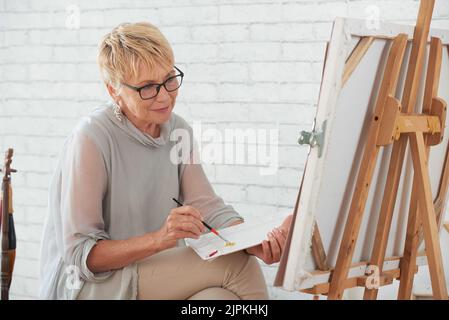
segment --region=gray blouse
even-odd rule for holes
[[[109,103],[96,109],[87,117],[81,120],[64,144],[50,184],[48,210],[40,252],[40,297],[44,299],[77,299],[82,291],[82,298],[105,299],[137,299],[137,262],[120,269],[94,274],[87,268],[86,261],[91,248],[101,239],[125,239],[158,230],[164,223],[171,209],[177,207],[172,197],[180,199],[184,204],[196,207],[201,213],[207,223],[216,228],[222,228],[243,219],[231,206],[224,203],[221,197],[216,195],[200,164],[191,160],[198,155],[194,142],[192,129],[184,119],[172,112],[170,120],[161,125],[161,134],[156,139],[138,129],[123,115],[121,121],[114,116],[113,105]],[[178,246],[185,245],[179,240]]]

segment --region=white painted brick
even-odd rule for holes
[[[110,27],[111,29],[121,23],[128,22],[139,22],[144,21],[149,22],[155,25],[160,25],[160,13],[158,10],[149,8],[136,9],[130,8],[122,8],[118,9],[114,9],[105,11],[103,10],[81,11],[80,18],[80,28],[93,28],[91,27],[99,28]]]
[[[401,1],[387,1],[383,1],[367,2],[353,2],[349,3],[348,10],[348,16],[350,17],[369,18],[373,14],[370,8],[375,7],[379,12],[379,17],[381,21],[402,19],[405,17],[412,17],[415,19],[418,11],[419,3],[418,1],[409,2],[408,5],[404,5]]]
[[[9,135],[10,136],[5,135],[3,138],[3,142],[5,146],[14,146],[14,157],[18,154],[25,153],[26,151],[26,140],[23,136]]]
[[[26,177],[26,172],[22,171],[17,171],[19,172],[15,172],[11,177],[11,179],[13,186],[14,187],[25,187],[27,186]],[[15,145],[10,144],[10,146],[14,146],[15,148]],[[15,166],[13,165],[12,166],[15,170]],[[17,150],[15,149],[14,149],[15,151]]]
[[[275,122],[279,122],[291,124],[310,124],[312,123],[316,113],[316,108],[313,108],[307,105],[296,103],[289,104],[277,103],[248,103],[249,120],[256,122],[258,121],[265,122],[270,121]]]
[[[245,201],[246,197],[246,191],[244,186],[239,185],[219,184],[215,184],[214,187],[215,192],[221,197],[222,197],[225,202],[238,202]]]
[[[20,245],[21,241],[27,241],[35,243],[37,243],[41,241],[42,232],[44,227],[40,224],[16,224],[15,226],[17,239]]]
[[[4,48],[0,49],[0,61],[4,63],[22,63],[50,61],[52,60],[54,48],[47,46],[37,46],[32,48],[29,46],[11,46]]]
[[[202,166],[205,173],[207,177],[211,184],[215,184],[216,180],[216,176],[215,172],[216,170],[216,166],[212,164],[204,164],[203,162]]]
[[[103,80],[102,80],[99,68],[97,64],[93,62],[94,63],[78,63],[76,66],[76,71],[77,77],[76,79],[82,82],[90,82],[92,81],[100,83],[100,87],[105,89],[106,91],[106,87],[103,84]]]
[[[51,173],[54,169],[57,162],[55,157],[36,156],[20,155],[16,154],[14,162],[17,170],[26,170],[44,173]],[[22,190],[27,193],[32,193],[34,189],[27,189]],[[26,194],[20,196],[25,203],[27,201]],[[42,195],[42,190],[40,190],[40,195]],[[44,202],[43,205],[47,205]]]
[[[191,33],[189,28],[184,26],[165,26],[159,28],[164,35],[166,37],[170,44],[177,43],[187,43],[191,41]]]
[[[258,63],[250,63],[250,72],[252,80],[257,81],[264,81],[271,82],[269,81],[288,82],[318,82],[320,74],[317,76],[314,71],[313,64],[305,62],[303,63],[283,62],[262,62]]]
[[[5,11],[29,11],[30,9],[30,5],[29,0],[24,0],[22,1],[2,1],[3,3],[4,4],[0,7],[4,8]]]
[[[27,151],[31,154],[38,155],[57,156],[60,152],[66,139],[65,137],[27,137],[26,141],[27,145]],[[38,186],[37,184],[33,186]],[[30,183],[30,180],[27,181]]]
[[[173,44],[172,46],[174,51],[175,59],[178,63],[197,62],[201,62],[216,61],[218,53],[219,46],[215,44]],[[192,52],[196,52],[194,56],[192,56]]]
[[[186,82],[186,83],[182,85],[181,89],[179,91],[179,96],[187,101],[199,102],[204,101],[211,101],[216,100],[217,94],[216,90],[216,86],[212,84],[190,83]]]
[[[247,189],[248,201],[253,202],[258,202],[269,205],[278,205],[289,206],[294,207],[298,189],[288,188],[261,187],[257,186],[248,186]]]
[[[97,47],[101,38],[120,22],[148,21],[159,27],[172,44],[177,63],[186,73],[185,82],[179,92],[176,112],[190,122],[201,121],[205,129],[214,128],[222,132],[227,128],[279,128],[278,168],[274,175],[262,175],[260,165],[222,164],[203,163],[203,167],[217,194],[221,196],[249,221],[292,212],[309,148],[299,146],[296,141],[301,130],[310,130],[315,116],[326,44],[331,34],[333,21],[336,16],[366,17],[368,5],[379,7],[381,20],[413,24],[418,10],[418,0],[379,1],[365,0],[352,1],[342,0],[226,0],[98,0],[94,1],[52,0],[0,0],[0,148],[15,147],[14,167],[20,171],[13,175],[14,197],[14,213],[18,238],[16,271],[11,290],[12,299],[31,299],[37,296],[37,272],[42,228],[47,212],[47,187],[63,143],[81,117],[109,98],[96,66]],[[272,286],[278,263],[268,266],[262,263],[271,299],[311,299],[310,295],[286,291]],[[449,28],[449,1],[436,1],[432,26]],[[77,5],[80,11],[80,29],[66,28],[70,5]]]
[[[245,218],[246,222],[250,222],[261,218],[262,217],[273,216],[277,210],[277,206],[268,205],[262,204],[258,201],[257,203],[246,201],[243,203],[234,203],[232,204],[236,210],[238,212]]]
[[[248,68],[245,63],[243,66],[241,63],[228,63],[224,63],[214,64],[204,64],[200,63],[196,64],[190,64],[186,70],[186,78],[185,76],[186,81],[197,82],[212,82],[216,83],[229,82],[244,82],[248,81]]]
[[[294,188],[288,188],[284,187],[282,188],[278,188],[278,204],[281,205],[292,208],[295,206],[295,202],[298,194],[299,185]],[[283,212],[286,209],[282,209]]]
[[[308,128],[305,128],[299,125],[292,125],[280,124],[279,129],[279,144],[282,145],[288,145],[299,146],[297,142],[300,134],[301,130],[305,130]]]
[[[316,43],[312,42],[299,43],[293,42],[289,42],[287,43],[283,43],[282,48],[282,60],[288,60],[314,62],[319,62],[324,61],[326,46],[326,42],[320,42]]]
[[[304,168],[308,150],[308,147],[302,146],[279,146],[279,158],[280,166],[283,167]]]
[[[205,103],[201,104],[197,103],[189,103],[188,105],[191,113],[196,122],[202,121],[215,120],[217,116],[217,109],[220,110],[220,119],[224,121],[232,121],[236,119],[243,120],[248,120],[248,108],[245,104],[229,103]]]
[[[1,65],[0,68],[0,81],[23,81],[28,79],[28,71],[26,67],[18,65],[19,64],[14,64],[10,65]]]
[[[295,168],[280,168],[278,172],[279,186],[282,187],[295,187],[299,189],[303,173],[303,171],[299,169]]]
[[[65,8],[70,5],[71,5],[76,3],[80,1],[62,0],[56,2],[49,0],[42,0],[40,1],[26,0],[30,2],[30,9],[33,11],[45,12],[46,11],[65,11]],[[85,1],[86,5],[88,2]]]
[[[278,204],[278,193],[276,189],[277,188],[269,187],[249,186],[247,187],[248,199],[250,202],[254,202],[271,205],[274,205]]]
[[[20,205],[28,205],[43,206],[47,205],[48,190],[39,188],[29,188],[31,187],[24,188],[14,187],[14,202]]]
[[[234,84],[232,83],[225,83],[220,86],[220,90],[218,91],[220,100],[224,101],[243,102],[279,102],[279,95],[281,88],[280,84],[271,82],[273,83]]]
[[[97,46],[54,46],[52,52],[52,62],[87,62],[91,63],[95,62],[96,57],[97,53]],[[49,61],[48,59],[43,61]]]
[[[251,35],[251,39],[258,41],[294,41],[309,40],[313,40],[313,24],[297,23],[267,24],[262,23],[258,24],[252,24],[250,28]]]
[[[2,32],[3,36],[3,43],[5,46],[24,45],[30,42],[30,31],[26,30],[19,30],[15,31],[11,30],[6,31],[8,32]]]
[[[17,203],[13,203],[13,220],[14,218],[15,225],[20,224],[25,224],[27,223],[26,210],[26,206],[15,204]],[[13,180],[13,188],[15,188],[16,185],[17,187],[17,185]],[[13,202],[14,200],[14,194],[13,195]],[[13,193],[14,193],[14,189],[13,189]]]
[[[60,10],[64,11],[68,6],[76,4],[82,9],[98,9],[111,8],[126,7],[130,3],[123,0],[116,0],[112,1],[104,0],[91,1],[81,0],[73,1],[75,0],[60,0],[56,2],[49,0],[45,0],[35,1],[31,0],[30,7],[31,5],[31,9],[39,11],[45,11]],[[142,1],[136,0],[132,3],[138,5],[142,3]]]
[[[39,274],[39,271],[37,267],[36,269],[37,260],[31,260],[28,258],[23,258],[18,256],[15,261],[14,270],[14,278],[17,274],[17,276],[22,276],[29,277],[38,278]],[[20,250],[21,249],[17,249],[16,252]]]
[[[26,220],[28,224],[35,224],[39,225],[41,224],[43,225],[47,216],[47,209],[48,211],[47,205],[43,206],[27,206],[25,211],[26,213]]]
[[[44,188],[48,188],[50,183],[51,175],[52,174],[28,172],[30,173],[27,173],[27,182],[29,187]]]
[[[314,38],[315,40],[324,41],[328,41],[330,38],[332,32],[333,22],[315,22],[317,23],[313,23],[313,30]]]
[[[61,63],[53,64],[46,63],[46,64],[28,64],[29,79],[33,81],[36,80],[45,80],[52,79],[62,81],[72,81],[76,80],[78,74],[77,65],[68,63],[62,64]]]
[[[432,28],[447,29],[449,29],[449,19],[447,20],[433,20],[432,23]]]
[[[40,135],[55,135],[64,136],[71,132],[76,123],[80,120],[76,119],[56,119],[34,118],[11,118],[6,121],[2,124],[2,128],[0,128],[0,134],[2,131],[6,134],[27,134],[31,135],[35,134]]]
[[[81,28],[77,30],[76,30],[79,34],[79,39],[78,37],[79,44],[84,45],[94,46],[98,46],[105,35],[111,31],[111,27],[101,27],[89,28],[85,27],[87,28]]]
[[[0,115],[5,116],[18,116],[22,117],[33,116],[51,115],[58,118],[65,117],[74,117],[78,118],[87,114],[100,102],[93,102],[89,101],[85,102],[79,102],[71,100],[59,100],[47,99],[43,100],[35,99],[28,100],[20,99],[5,99],[3,103],[0,99]]]
[[[65,26],[65,12],[49,13],[51,12],[33,12],[17,13],[3,13],[0,22],[0,27],[10,27],[14,29],[20,29],[43,28],[50,28],[61,27]]]
[[[184,101],[180,100],[179,102],[177,99],[177,102],[175,106],[175,113],[182,115],[184,119],[188,122],[190,122],[192,119],[188,103]]]
[[[29,38],[29,43],[35,45],[71,45],[79,43],[79,30],[65,28],[61,29],[56,29],[34,30],[28,30]]]
[[[201,6],[199,7],[185,7],[179,8],[175,7],[169,8],[160,8],[157,13],[160,18],[161,25],[185,25],[204,24],[217,23],[218,19],[218,8],[214,6]]]
[[[222,61],[257,61],[276,60],[280,57],[281,53],[281,44],[273,42],[241,42],[236,43],[224,43],[219,45],[219,54],[217,58]]]
[[[320,86],[319,84],[289,83],[280,85],[279,99],[280,101],[289,102],[311,103],[317,102]]]
[[[340,1],[333,1],[331,2],[310,2],[304,4],[302,3],[293,3],[282,7],[282,19],[285,21],[311,21],[333,21],[335,17],[348,16],[348,11],[346,2]]]
[[[262,175],[260,172],[260,168],[252,166],[226,165],[216,165],[216,179],[221,182],[228,183],[250,184],[275,186],[277,183],[277,177],[274,175]]]
[[[38,279],[37,278],[29,277],[25,277],[17,275],[17,277],[14,276],[14,277],[11,284],[11,289],[10,289],[13,294],[16,292],[22,294],[20,295],[28,296],[37,297],[38,293],[39,285]],[[38,268],[38,264],[37,261],[33,263],[36,268]]]
[[[240,5],[236,6],[232,5],[225,5],[220,7],[219,16],[219,21],[222,23],[263,22],[272,22],[281,20],[281,6],[278,4],[259,4],[255,5]]]
[[[223,43],[224,42],[229,42],[248,41],[250,36],[249,26],[242,24],[237,25],[216,25],[194,26],[191,27],[192,40],[196,42],[203,42],[205,43],[210,42],[214,43],[215,42]]]

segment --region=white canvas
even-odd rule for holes
[[[297,290],[309,288],[315,284],[329,282],[329,272],[318,272],[312,257],[310,248],[313,224],[316,219],[329,264],[332,269],[335,265],[360,163],[363,153],[363,149],[382,76],[392,38],[400,33],[407,33],[410,40],[413,36],[413,26],[404,26],[393,24],[381,24],[379,29],[371,30],[366,27],[364,20],[344,19],[336,19],[327,52],[316,118],[315,130],[320,131],[326,121],[325,140],[320,158],[317,147],[311,149],[304,174],[298,208],[290,236],[289,246],[281,262],[277,277],[277,285],[289,290]],[[371,255],[389,162],[392,145],[380,150],[352,262],[354,266],[358,263],[368,261]],[[411,157],[407,148],[406,159],[400,184],[385,258],[402,256],[404,243],[413,174]],[[361,36],[376,36],[374,41],[349,79],[343,87],[342,79],[345,62],[354,47],[354,40]],[[443,142],[431,148],[429,163],[432,192],[435,198],[437,192],[448,143],[448,136],[446,132]],[[430,34],[441,38],[444,45],[439,93],[442,99],[449,102],[449,56],[447,48],[449,41],[449,31],[431,29]],[[396,95],[400,102],[411,49],[411,41],[409,41]],[[363,265],[351,269],[350,274],[364,275],[365,270]],[[385,263],[384,270],[397,268],[398,259]],[[425,81],[422,80],[417,106],[421,107]],[[417,263],[421,265],[427,263],[425,257],[420,257]],[[449,246],[442,244],[443,250]],[[447,117],[446,128],[449,123]]]

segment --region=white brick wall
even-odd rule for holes
[[[11,292],[14,299],[36,298],[37,292],[38,249],[45,215],[48,183],[59,151],[66,136],[81,117],[107,98],[95,62],[96,48],[101,36],[118,23],[146,20],[159,26],[173,45],[177,63],[186,73],[185,82],[180,92],[176,111],[189,121],[200,120],[204,126],[246,128],[276,127],[280,128],[279,170],[275,176],[260,176],[258,166],[244,165],[206,165],[207,173],[218,193],[247,217],[292,211],[306,156],[305,150],[296,144],[298,131],[311,128],[318,94],[325,44],[329,37],[333,20],[337,15],[366,18],[368,6],[375,5],[380,9],[380,19],[413,24],[417,14],[418,0],[367,1],[332,0],[151,0],[52,1],[48,0],[0,0],[0,151],[13,146],[15,150],[14,167],[20,171],[13,176],[15,213],[18,242],[16,266]],[[264,268],[272,299],[311,298],[297,293],[288,293],[271,287],[276,269],[276,265]],[[449,1],[437,0],[433,26],[449,28]],[[66,28],[74,4],[80,11],[79,29]]]

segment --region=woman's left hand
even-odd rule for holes
[[[281,256],[286,243],[286,239],[291,223],[293,215],[289,215],[283,222],[280,227],[275,228],[270,232],[268,234],[268,239],[264,241],[259,245],[246,249],[246,252],[259,258],[267,264],[272,264],[280,261]]]

